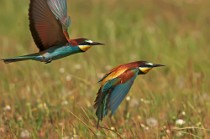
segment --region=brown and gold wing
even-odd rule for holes
[[[137,62],[133,62],[125,64],[120,65],[112,69],[112,70],[99,80],[99,83],[100,81],[102,85],[106,83],[106,82],[119,76],[125,72],[127,70],[131,68],[135,68],[139,66],[139,63],[142,61],[135,61]]]
[[[29,15],[30,27],[31,33],[36,44],[40,51],[46,50],[47,49],[53,46],[58,45],[63,45],[68,42],[63,32],[62,27],[62,26],[59,20],[57,20],[55,16],[50,9],[47,3],[47,0],[30,0]]]

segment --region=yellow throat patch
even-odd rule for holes
[[[139,67],[139,70],[146,74],[146,73],[152,69],[153,68],[147,67]]]
[[[83,51],[85,52],[86,51],[92,46],[89,45],[79,45],[78,47]]]

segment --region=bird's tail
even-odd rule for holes
[[[2,59],[3,62],[7,64],[10,63],[22,61],[36,59],[34,58],[38,55],[36,54],[31,54],[27,55],[19,56],[11,58]]]

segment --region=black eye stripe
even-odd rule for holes
[[[149,68],[153,66],[151,65],[140,65],[140,67],[148,67]]]
[[[83,42],[79,43],[79,45],[90,45],[90,43],[88,42]]]

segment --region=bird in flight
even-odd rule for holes
[[[70,17],[67,14],[67,1],[65,0],[30,0],[29,13],[30,30],[35,43],[39,50],[39,52],[37,53],[30,54],[11,58],[1,59],[6,63],[16,62],[20,61],[29,60],[33,60],[42,62],[49,63],[52,61],[77,53],[85,52],[86,51],[90,48],[95,45],[104,45],[101,43],[92,41],[92,40],[84,38],[71,39],[69,38],[68,29],[71,23]]]
[[[98,129],[99,123],[106,115],[107,115],[109,111],[111,111],[111,115],[113,115],[120,104],[125,97],[128,93],[133,83],[137,76],[142,74],[142,75],[147,73],[153,68],[163,66],[165,66],[160,64],[155,64],[145,61],[138,61],[130,63],[129,63],[117,66],[117,67],[113,69],[98,81],[101,83],[101,87],[98,91],[97,96],[95,100],[94,108],[96,108],[96,115],[98,119],[97,127]]]

